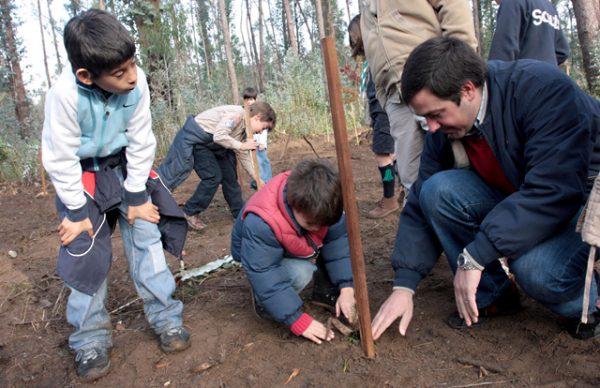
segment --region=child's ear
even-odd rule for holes
[[[78,68],[75,72],[76,77],[79,81],[85,85],[90,86],[93,84],[92,74],[86,69],[84,68]]]

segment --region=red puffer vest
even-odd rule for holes
[[[288,254],[294,257],[309,258],[315,257],[323,243],[323,239],[328,231],[328,227],[323,227],[315,232],[306,231],[302,235],[297,225],[288,212],[285,205],[284,190],[290,171],[288,171],[272,178],[263,188],[253,195],[246,205],[242,217],[244,219],[249,212],[253,213],[257,215],[270,226],[274,233],[276,238]]]

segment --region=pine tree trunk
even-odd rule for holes
[[[252,58],[255,65],[253,73],[256,75],[256,82],[257,86],[260,82],[259,69],[259,57],[257,48],[256,41],[252,27],[252,23],[249,0],[245,0],[246,8],[246,12],[247,22],[250,44],[250,49]]]
[[[479,9],[480,5],[479,4],[479,0],[472,0],[472,10],[474,25],[475,35],[479,43],[477,47],[477,50],[479,54],[481,54],[482,46],[481,48],[482,37],[480,31],[480,26]]]
[[[311,51],[314,49],[315,45],[313,39],[314,39],[307,16],[306,15],[302,8],[299,0],[295,0],[295,1],[298,11],[302,17],[310,38],[309,41],[311,45],[310,49]]]
[[[291,9],[290,5],[289,0],[283,0],[283,4],[285,13],[288,32],[288,34],[292,50],[295,55],[298,55],[299,53],[298,41],[297,38],[295,25],[293,21]]]
[[[572,0],[573,8],[576,20],[578,34],[582,55],[584,72],[589,89],[591,94],[600,95],[600,43],[598,43],[600,23],[600,2],[597,0]]]
[[[42,12],[40,0],[37,0],[38,12],[38,17],[40,30],[42,47],[43,51],[43,56],[45,71],[47,79],[48,87],[49,89],[52,85],[51,84],[51,78],[48,65],[47,51],[46,50],[45,39],[42,18]]]
[[[230,80],[231,84],[233,103],[236,104],[240,104],[239,91],[238,82],[233,59],[231,38],[230,34],[229,25],[226,13],[225,4],[225,0],[218,0],[219,10],[223,34],[225,50],[227,58],[228,70]]]
[[[317,23],[319,31],[319,35],[320,39],[323,39],[326,35],[326,34],[323,15],[323,6],[321,0],[315,0],[315,5],[317,17]]]
[[[51,10],[51,4],[53,0],[47,0],[48,12],[48,13],[51,29],[53,39],[53,43],[56,54],[56,58],[58,67],[58,72],[61,73],[62,71],[62,63],[60,54],[58,41],[56,33],[56,21],[53,17]]]
[[[280,72],[282,69],[282,59],[277,40],[277,36],[275,30],[273,18],[273,11],[271,5],[271,0],[267,0],[267,4],[269,11],[270,19],[269,17],[271,27],[273,46],[274,44],[274,50],[276,54],[277,61],[277,65]],[[268,34],[268,30],[267,28],[267,32]]]
[[[14,31],[15,31],[12,20],[11,11],[13,7],[9,0],[0,0],[0,9],[2,22],[5,34],[6,54],[10,71],[8,75],[9,80],[9,84],[15,107],[15,113],[20,127],[19,134],[22,139],[28,138],[30,134],[29,132],[28,117],[29,111],[20,63],[20,58]]]
[[[258,65],[259,83],[259,91],[264,93],[265,87],[264,60],[264,18],[262,5],[262,1],[258,1],[259,23],[259,49],[258,60],[257,67]]]
[[[198,13],[197,18],[199,22],[199,31],[203,46],[204,56],[205,63],[207,76],[210,77],[213,65],[212,60],[212,48],[207,26],[207,22],[209,19],[209,14],[208,9],[206,5],[205,0],[197,0],[198,8]]]

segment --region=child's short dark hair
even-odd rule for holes
[[[252,103],[248,109],[250,118],[256,116],[254,115],[261,114],[261,121],[268,122],[272,124],[269,129],[269,131],[274,129],[276,124],[276,114],[272,107],[268,103],[261,101],[257,101]]]
[[[296,165],[289,176],[287,182],[287,202],[293,209],[301,213],[312,223],[322,226],[329,226],[338,222],[343,212],[343,200],[339,175],[326,160],[304,160]]]
[[[112,14],[96,9],[91,9],[69,20],[64,29],[64,41],[69,60],[74,71],[80,68],[85,68],[91,73],[92,77],[98,77],[105,71],[109,71],[124,63],[135,55],[136,50],[134,40],[123,24],[116,19]]]
[[[252,99],[256,99],[258,94],[258,91],[253,87],[247,87],[243,90],[242,95],[244,100],[252,98]]]

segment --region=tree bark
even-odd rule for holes
[[[482,46],[482,37],[480,31],[479,4],[479,0],[472,0],[472,11],[474,24],[475,36],[476,36],[479,43],[477,47],[477,51],[481,56]]]
[[[259,78],[259,91],[264,93],[265,87],[264,60],[264,17],[262,5],[262,0],[258,0],[259,24],[259,42],[258,65],[257,63]]]
[[[323,15],[323,6],[321,0],[315,0],[315,5],[317,17],[317,23],[319,31],[319,35],[320,39],[323,39],[326,35],[326,34]]]
[[[202,40],[207,76],[210,77],[213,65],[212,60],[212,47],[207,26],[207,23],[209,19],[209,15],[208,8],[204,0],[197,0],[198,10],[199,32]]]
[[[230,80],[231,84],[232,98],[234,104],[240,104],[239,91],[238,82],[233,59],[232,46],[229,25],[226,13],[225,4],[225,0],[218,0],[219,10],[223,34],[225,50],[227,58],[228,70]]]
[[[292,50],[295,55],[298,55],[299,53],[298,41],[297,38],[295,25],[293,19],[290,5],[289,0],[283,0],[283,4],[285,13],[288,32],[288,34]]]
[[[51,10],[51,4],[53,0],[47,0],[48,12],[51,29],[53,41],[54,48],[56,53],[57,64],[58,68],[58,72],[61,73],[62,71],[62,63],[60,54],[58,41],[56,33],[57,26],[56,25],[56,21],[53,17]]]
[[[46,50],[45,39],[42,18],[42,12],[40,0],[37,0],[38,12],[38,17],[40,30],[42,47],[43,51],[43,56],[45,71],[47,79],[48,88],[52,87],[51,82],[51,78],[48,65],[47,51]]]
[[[0,0],[0,6],[2,22],[5,34],[6,52],[9,69],[10,70],[8,75],[11,92],[15,107],[15,113],[20,127],[19,134],[22,139],[28,138],[30,134],[29,129],[28,117],[29,111],[20,63],[20,58],[15,35],[15,30],[12,19],[11,12],[13,6],[9,0]]]
[[[576,20],[577,29],[582,55],[584,72],[590,93],[596,95],[600,95],[600,45],[598,41],[600,24],[600,1],[596,0],[572,0],[573,8]]]

